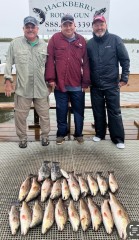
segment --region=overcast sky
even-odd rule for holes
[[[109,32],[114,33],[118,35],[123,38],[134,38],[139,39],[139,0],[110,0],[110,5],[109,26]],[[29,9],[28,0],[0,0],[0,7],[1,11],[0,16],[0,37],[15,37],[19,36],[23,34],[22,29],[24,16],[25,17],[29,15]]]

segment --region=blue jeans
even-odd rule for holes
[[[57,126],[58,130],[57,131],[57,137],[61,136],[64,137],[68,134],[67,113],[68,115],[68,102],[70,101],[72,109],[72,111],[74,115],[75,130],[74,135],[76,137],[82,136],[83,125],[84,119],[84,115],[85,97],[85,93],[81,91],[72,91],[62,92],[58,90],[55,90],[54,92],[56,103],[56,108]]]

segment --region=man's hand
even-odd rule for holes
[[[126,85],[127,83],[123,81],[120,81],[119,84],[120,89],[121,87]]]
[[[5,96],[10,97],[11,97],[11,93],[13,92],[13,88],[12,83],[8,80],[6,80],[5,87]]]
[[[56,87],[56,83],[54,82],[50,82],[49,84],[52,88],[53,89]]]

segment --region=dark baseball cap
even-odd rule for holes
[[[106,23],[106,20],[104,16],[102,15],[96,15],[93,19],[93,24],[97,21],[101,21]]]
[[[74,21],[74,19],[72,15],[67,14],[65,15],[61,18],[61,24],[63,24],[67,22],[73,23]]]
[[[32,24],[36,26],[37,24],[38,26],[38,23],[36,19],[37,18],[31,17],[33,16],[29,16],[25,18],[24,19],[24,25],[31,23]]]

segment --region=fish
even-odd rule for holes
[[[87,195],[89,192],[89,188],[86,181],[83,177],[79,175],[78,178],[78,180],[81,192],[82,197],[88,196]]]
[[[61,178],[62,174],[60,170],[59,163],[60,162],[52,162],[51,173],[51,179],[52,181],[56,181],[57,179]]]
[[[68,213],[69,219],[73,229],[73,231],[77,232],[79,228],[80,222],[80,218],[78,213],[74,205],[73,199],[72,201],[71,199],[68,207]]]
[[[49,196],[51,193],[52,187],[52,183],[51,179],[47,178],[46,178],[42,184],[41,189],[41,202],[45,202],[45,201]]]
[[[51,192],[50,198],[53,199],[55,199],[61,196],[62,195],[62,191],[61,180],[59,179],[55,182],[54,182]]]
[[[114,175],[114,172],[108,172],[109,174],[109,187],[112,193],[115,193],[118,189],[119,188],[118,185],[117,181]]]
[[[42,231],[41,229],[42,234],[45,234],[52,226],[54,222],[55,216],[54,209],[54,205],[52,200],[50,198],[48,202],[49,203],[45,206],[45,210],[43,218],[42,227]]]
[[[109,191],[110,198],[109,202],[113,218],[114,222],[115,225],[118,232],[120,238],[123,239],[127,239],[127,234],[126,230],[127,226],[130,222],[130,220],[128,214],[123,206],[117,198],[110,192]]]
[[[20,217],[21,231],[21,235],[26,235],[28,232],[30,227],[31,221],[31,210],[27,203],[24,201],[23,200],[22,205],[20,212]]]
[[[112,215],[109,204],[109,200],[107,199],[106,199],[102,202],[101,207],[101,211],[103,222],[105,228],[107,233],[110,234],[112,233],[114,225],[114,223]]]
[[[62,176],[67,179],[69,178],[69,174],[65,171],[66,170],[60,169]]]
[[[51,170],[48,165],[49,161],[44,161],[41,166],[38,172],[38,181],[42,181],[49,177],[50,177],[51,173]]]
[[[39,24],[43,24],[45,21],[45,17],[46,19],[45,14],[46,13],[42,10],[38,8],[33,8],[33,12],[36,13],[36,17],[38,17]]]
[[[76,179],[73,175],[73,174],[70,173],[69,175],[69,179],[67,179],[70,191],[71,194],[74,201],[78,201],[80,194],[80,188],[79,184]]]
[[[102,9],[95,11],[94,17],[98,15],[102,15],[106,12],[106,8],[102,8]]]
[[[98,206],[97,205],[92,199],[93,198],[89,197],[87,198],[88,202],[88,206],[91,216],[92,226],[94,231],[98,231],[99,228],[102,222],[102,218],[101,213]]]
[[[29,192],[31,187],[31,179],[32,175],[29,175],[21,185],[19,192],[18,200],[21,202],[22,201],[25,199]]]
[[[96,196],[99,190],[98,184],[97,183],[95,179],[89,174],[87,175],[87,179],[89,187],[91,194],[91,195]]]
[[[32,228],[38,225],[42,222],[43,218],[43,210],[41,205],[40,205],[38,200],[36,200],[34,205],[33,208],[32,218],[30,226],[30,228]]]
[[[16,234],[18,230],[20,225],[19,212],[14,204],[13,206],[12,204],[11,209],[9,213],[9,223],[12,235],[16,235]]]
[[[97,174],[97,180],[99,188],[101,195],[105,195],[108,190],[108,184],[105,178],[101,175],[103,173],[99,172]]]
[[[63,231],[64,228],[66,224],[67,220],[67,212],[65,207],[61,198],[60,197],[57,203],[56,202],[55,213],[55,218],[57,226],[59,231]]]
[[[63,200],[67,200],[70,196],[70,192],[68,184],[66,179],[63,179],[62,182],[62,198]]]
[[[31,188],[25,200],[27,202],[31,201],[32,200],[37,197],[40,193],[41,191],[41,187],[39,183],[37,182],[37,178],[35,177],[33,177],[33,181],[31,187]]]
[[[80,220],[83,231],[86,231],[89,227],[91,224],[91,217],[89,209],[87,204],[84,199],[80,199],[79,204],[79,206]]]

